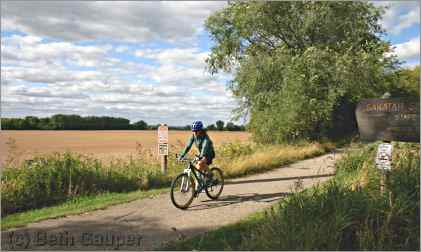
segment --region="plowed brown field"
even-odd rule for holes
[[[3,162],[11,150],[22,159],[26,159],[38,153],[49,153],[57,151],[61,152],[68,150],[85,154],[91,154],[105,161],[115,158],[123,158],[131,154],[135,154],[137,150],[137,146],[140,144],[143,150],[147,149],[157,152],[157,131],[124,131],[119,131],[0,131],[0,161]],[[250,134],[245,132],[226,132],[210,131],[208,133],[215,145],[236,141],[248,141]],[[180,146],[185,144],[192,132],[186,131],[175,131],[169,130],[169,141],[170,145]],[[11,139],[14,139],[15,144],[11,144]]]

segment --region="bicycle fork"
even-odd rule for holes
[[[182,178],[182,182],[180,188],[180,192],[187,192],[189,189],[190,180],[191,176],[191,171],[190,169],[186,169],[185,168],[184,173],[188,175],[187,178],[185,177]],[[194,196],[197,197],[206,186],[206,183],[200,178],[198,177],[194,179],[196,184],[197,182],[198,184],[197,190],[195,190]],[[195,187],[194,189],[196,189]]]
[[[180,192],[184,192],[183,193],[188,191],[189,187],[190,178],[191,174],[191,170],[190,169],[186,169],[185,168],[184,173],[187,174],[187,179],[184,175],[182,178],[182,182],[181,185]]]
[[[180,190],[180,192],[184,192],[183,193],[188,191],[188,181],[185,180],[188,180],[184,177],[183,176]]]

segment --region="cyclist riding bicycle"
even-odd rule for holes
[[[212,162],[215,156],[215,152],[213,146],[213,144],[206,131],[203,127],[203,123],[200,121],[193,121],[191,129],[193,133],[189,139],[187,144],[185,148],[180,155],[181,160],[190,150],[194,142],[199,151],[199,160],[197,163],[196,168],[206,173],[209,177],[213,174],[208,172],[209,166]]]
[[[209,166],[215,157],[215,153],[212,142],[205,130],[201,121],[193,121],[192,128],[193,133],[184,149],[178,158],[179,161],[184,161],[187,163],[184,171],[176,176],[172,181],[170,194],[171,200],[175,207],[182,209],[187,209],[195,197],[197,198],[204,191],[210,199],[215,200],[221,195],[224,185],[224,178],[222,170],[219,168],[214,166],[210,169]],[[195,159],[184,158],[193,145],[194,142],[200,153]]]

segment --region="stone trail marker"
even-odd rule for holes
[[[402,99],[367,99],[362,101],[357,105],[356,112],[356,116],[361,140],[366,141],[377,141],[375,140],[390,141],[420,142],[420,113],[419,102]]]

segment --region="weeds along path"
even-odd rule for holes
[[[216,201],[209,200],[204,193],[194,200],[189,209],[183,211],[173,207],[168,192],[155,197],[131,202],[80,215],[42,221],[38,223],[34,223],[22,228],[9,230],[2,232],[2,249],[35,249],[43,250],[50,249],[59,250],[63,249],[67,250],[78,249],[86,250],[101,249],[150,250],[160,246],[165,242],[193,235],[211,230],[224,225],[236,222],[256,211],[266,208],[285,197],[295,190],[306,188],[327,180],[334,172],[334,162],[341,156],[330,154],[297,162],[287,166],[264,173],[227,181],[220,199]]]

